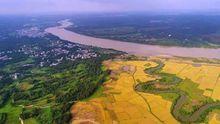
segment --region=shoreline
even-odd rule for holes
[[[171,56],[190,57],[197,58],[197,57],[201,58],[220,59],[220,48],[218,49],[204,48],[191,48],[183,47],[169,46],[149,45],[134,43],[127,42],[114,40],[98,38],[93,37],[80,34],[64,29],[72,25],[72,23],[68,20],[64,20],[59,22],[60,26],[52,27],[45,29],[46,32],[56,36],[63,40],[66,40],[75,43],[77,43],[90,46],[99,47],[109,49],[114,49],[120,51],[126,52],[126,53],[135,55],[144,56],[157,56],[166,55]]]

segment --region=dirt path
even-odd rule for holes
[[[24,122],[22,118],[20,116],[19,119],[21,123],[22,124],[24,124]]]
[[[137,91],[136,92],[135,88],[137,84],[136,79],[135,81],[135,76],[134,76],[137,70],[136,68],[137,68],[135,65],[135,69],[132,75],[131,75],[133,79],[134,84],[133,87],[134,92],[142,98],[145,102],[149,109],[149,111],[156,119],[162,123],[164,123],[164,121],[163,121],[153,113],[150,105],[147,99],[143,96]]]

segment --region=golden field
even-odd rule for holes
[[[104,84],[105,89],[104,92],[105,96],[93,99],[87,102],[79,102],[72,107],[72,112],[74,116],[73,121],[74,124],[86,122],[95,123],[104,123],[108,124],[115,123],[120,123],[124,124],[133,123],[143,124],[150,123],[169,123],[173,124],[178,123],[172,116],[170,112],[171,102],[163,99],[159,96],[154,95],[145,93],[138,93],[134,91],[133,86],[137,83],[133,78],[134,75],[135,80],[146,81],[154,79],[147,75],[143,70],[147,67],[156,66],[156,64],[152,62],[144,61],[107,61],[104,64],[108,69],[112,70],[113,75],[112,79]]]
[[[175,74],[179,77],[183,78],[183,79],[187,78],[192,80],[194,82],[199,84],[199,87],[197,88],[204,90],[204,95],[208,96],[216,100],[220,100],[220,65],[211,64],[201,63],[194,63],[190,61],[170,60],[166,60],[168,61],[164,61],[165,65],[163,71],[167,73]]]
[[[115,124],[119,123],[126,124],[158,124],[162,123],[171,124],[176,124],[178,123],[172,115],[170,111],[171,110],[172,102],[164,99],[160,96],[151,94],[138,92],[134,90],[134,87],[139,81],[142,82],[150,81],[156,78],[145,73],[144,69],[156,66],[157,64],[149,60],[139,61],[111,60],[104,62],[104,65],[111,71],[110,80],[104,83],[104,88],[103,95],[100,97],[91,99],[87,101],[82,101],[78,102],[73,106],[71,111],[73,116],[72,121],[73,124],[89,123],[96,124]],[[220,81],[219,76],[220,72],[220,68],[218,65],[201,63],[196,63],[196,64],[191,61],[186,61],[175,59],[159,59],[164,62],[165,66],[164,67],[163,72],[174,74],[182,78],[188,78],[195,82],[199,84],[200,89],[204,90],[204,95],[211,97],[216,100],[220,100]],[[214,111],[209,120],[210,123],[218,123],[220,122],[216,117],[220,115]]]
[[[209,124],[220,124],[219,117],[220,115],[216,113],[213,113],[210,115]]]

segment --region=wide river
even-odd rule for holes
[[[63,40],[66,40],[72,42],[86,45],[99,47],[104,48],[113,49],[131,54],[143,56],[147,56],[166,55],[172,56],[191,57],[198,57],[211,58],[215,58],[220,59],[220,49],[200,48],[195,48],[175,47],[167,47],[155,45],[146,45],[142,44],[125,42],[114,40],[104,39],[100,38],[96,38],[89,36],[82,35],[65,29],[67,27],[71,25],[71,23],[67,21],[69,20],[65,20],[60,22],[61,26],[47,28],[45,31],[54,35],[58,37]]]

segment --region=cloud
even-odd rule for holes
[[[87,12],[92,11],[90,12],[96,11],[94,12],[103,11],[116,11],[120,9],[121,8],[114,3],[108,3],[96,1],[82,0],[0,0],[0,13],[32,13],[51,12]]]
[[[155,12],[167,10],[176,11],[201,11],[220,10],[220,0],[0,0],[0,13],[40,13],[61,12],[101,12],[128,11],[155,11]]]

